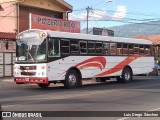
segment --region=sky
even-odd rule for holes
[[[68,3],[73,6],[73,10],[72,13],[69,14],[69,20],[80,21],[81,23],[81,29],[86,28],[87,26],[87,12],[86,8],[89,7],[89,20],[88,25],[89,23],[89,28],[95,27],[106,28],[123,25],[127,24],[140,23],[152,21],[160,20],[160,0],[64,0]]]

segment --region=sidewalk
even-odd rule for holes
[[[0,79],[0,83],[2,81],[6,81],[10,82],[14,81],[14,78],[12,77],[1,77]]]

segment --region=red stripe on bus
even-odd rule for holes
[[[84,61],[76,65],[77,68],[81,68],[82,69],[88,67],[97,67],[101,69],[101,71],[104,67],[105,69],[106,63],[106,59],[103,57],[93,57],[95,58],[91,58]]]
[[[102,70],[104,67],[102,67],[101,63],[88,63],[86,64],[85,64],[79,67],[79,69],[83,69],[91,67],[96,67]]]
[[[133,61],[139,58],[145,56],[143,55],[133,55],[135,56],[130,56],[126,58],[121,62],[112,68],[106,71],[96,75],[97,76],[104,76],[110,74],[112,74],[121,70],[127,65]]]

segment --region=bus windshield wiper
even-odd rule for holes
[[[27,49],[27,54],[26,52],[27,60],[29,60],[28,57],[29,59],[29,55],[31,59],[33,62],[34,60],[30,52],[29,53],[29,49]]]

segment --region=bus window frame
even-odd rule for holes
[[[87,41],[87,54],[89,55],[92,54],[90,55],[95,55],[96,54],[95,41]],[[90,43],[95,45],[91,48],[89,48],[89,44],[90,44]],[[90,49],[91,50],[95,51],[92,53],[93,52],[89,53]]]
[[[103,42],[102,41],[98,41],[98,42],[96,40],[95,45],[95,54],[98,55],[103,55]],[[97,48],[96,45],[97,43],[100,44],[101,44],[101,48]],[[97,50],[101,50],[101,53],[97,53]]]
[[[128,54],[130,55],[134,55],[134,44],[130,44],[132,43],[128,44]],[[130,53],[131,50],[133,53]],[[132,46],[132,48],[129,47]]]
[[[123,55],[129,55],[129,44],[128,43],[124,43],[122,44],[123,48],[122,51]],[[124,49],[128,50],[127,51],[127,53],[124,53]],[[124,48],[124,45],[127,45],[127,48]]]
[[[139,46],[139,53],[140,55],[144,55],[145,53],[145,49],[144,45],[140,45]],[[143,50],[142,48],[141,50],[141,46],[143,46]],[[143,53],[141,53],[141,51],[142,49]]]
[[[134,44],[134,49],[133,47],[134,51],[134,55],[139,55],[139,51],[140,44]],[[138,51],[136,54],[135,51],[136,48],[139,48],[137,49]],[[135,48],[135,46],[136,46],[136,47]],[[137,46],[138,46],[139,47],[137,47]]]
[[[80,48],[79,44],[80,40],[78,39],[70,39],[70,54],[73,55],[79,55],[80,52],[79,49],[80,51],[79,47]],[[71,44],[71,41],[75,41],[79,43],[77,44],[78,46],[78,51],[71,51],[72,47],[72,45],[77,45],[75,44]],[[75,53],[74,54],[74,52],[75,52]]]
[[[110,42],[106,41],[103,41],[102,44],[102,48],[103,52],[102,50],[104,56],[109,56],[110,54]],[[107,55],[106,52],[103,45],[105,44],[106,42],[109,46],[108,47]],[[104,54],[104,52],[105,52],[105,53]]]
[[[87,50],[88,50],[87,41],[83,40],[80,40],[79,42],[79,53],[82,55],[88,55],[88,51]],[[85,43],[86,44],[86,48],[81,48],[81,44],[80,46],[81,43]],[[86,52],[87,53],[81,53],[81,49],[86,49]]]
[[[70,54],[71,50],[70,52],[70,39],[68,38],[60,38],[60,47],[61,55],[66,55]],[[61,45],[62,41],[68,41],[69,42],[69,46],[63,46]],[[62,53],[62,49],[63,47],[68,48],[69,48],[69,52],[67,53]]]
[[[47,51],[48,54],[48,57],[60,57],[61,55],[60,42],[60,38],[50,37],[46,39],[48,39],[47,42],[48,40],[47,44],[48,48],[47,46],[48,49],[48,53]],[[59,42],[59,54],[57,55],[51,55],[49,54],[50,50],[49,49],[49,41],[51,38],[53,42],[56,38]],[[54,49],[53,51],[55,51]]]
[[[118,43],[117,41],[117,46],[116,55],[123,56],[123,43]],[[119,49],[118,44],[122,45],[121,46]],[[118,50],[120,50],[119,54],[118,51]]]
[[[112,41],[108,44],[110,44],[110,55],[114,55],[113,56],[117,55],[117,43],[119,42],[115,42],[113,41],[112,43]],[[111,44],[115,44],[115,46],[113,47],[115,47],[114,50],[115,48],[115,52],[111,52]]]

